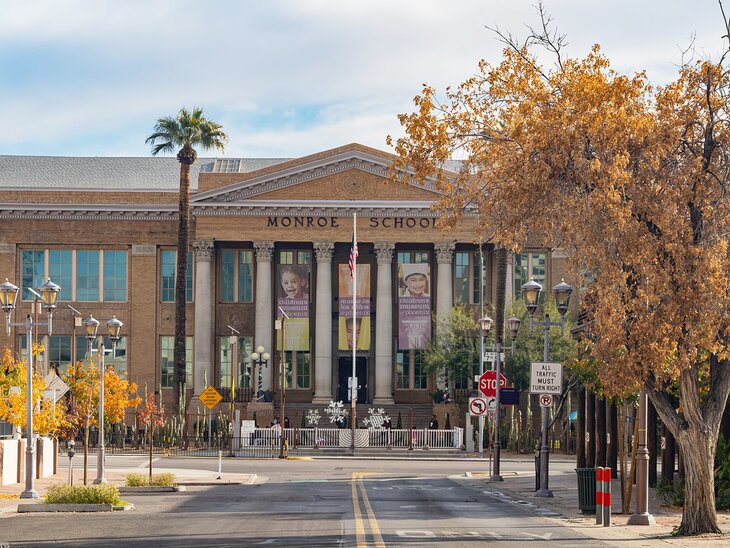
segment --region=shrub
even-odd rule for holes
[[[54,485],[49,488],[45,503],[52,504],[111,504],[117,506],[125,503],[120,496],[118,489],[114,486],[109,484],[101,484],[88,486],[80,485],[76,486],[62,485]]]
[[[656,495],[665,502],[664,503],[672,506],[681,507],[684,505],[684,482],[678,479],[674,481],[668,481],[661,478],[658,482],[656,488]]]
[[[149,476],[144,474],[136,473],[127,474],[126,485],[132,487],[146,486],[150,485]]]
[[[171,473],[162,473],[153,476],[149,484],[154,486],[158,486],[171,487],[176,485],[177,483],[175,474]]]
[[[175,474],[171,473],[163,473],[155,475],[151,478],[147,475],[137,473],[127,474],[127,481],[126,485],[131,487],[150,486],[156,486],[171,487],[176,485],[177,483]]]

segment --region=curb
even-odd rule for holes
[[[57,504],[35,503],[20,503],[17,508],[17,513],[37,513],[60,512],[69,512],[73,513],[84,512],[102,512],[125,511],[134,509],[134,505],[130,504],[119,506],[114,506],[110,504]]]
[[[183,484],[178,486],[122,486],[118,487],[120,494],[129,494],[152,493],[183,492],[187,490]]]

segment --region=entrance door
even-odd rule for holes
[[[350,402],[350,398],[348,392],[348,380],[352,373],[352,356],[339,357],[338,395],[341,402]],[[366,403],[367,393],[366,387],[367,377],[367,357],[356,357],[355,363],[356,367],[356,374],[359,386],[357,394],[357,403]]]

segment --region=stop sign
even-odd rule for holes
[[[496,371],[487,371],[480,376],[479,381],[479,389],[485,397],[496,397]],[[500,374],[500,389],[505,388],[507,384],[506,378]]]

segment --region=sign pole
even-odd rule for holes
[[[494,470],[490,480],[494,481],[503,481],[500,471],[500,417],[501,369],[501,356],[502,346],[500,341],[495,342],[496,358],[495,398],[496,400],[495,404],[494,425]]]
[[[549,453],[548,436],[549,416],[547,407],[541,407],[542,419],[542,445],[540,451],[540,489],[536,496],[541,497],[552,498],[553,494],[548,485],[549,477]],[[544,324],[544,361],[548,363],[549,357],[549,338],[551,323],[549,315],[546,312]]]

